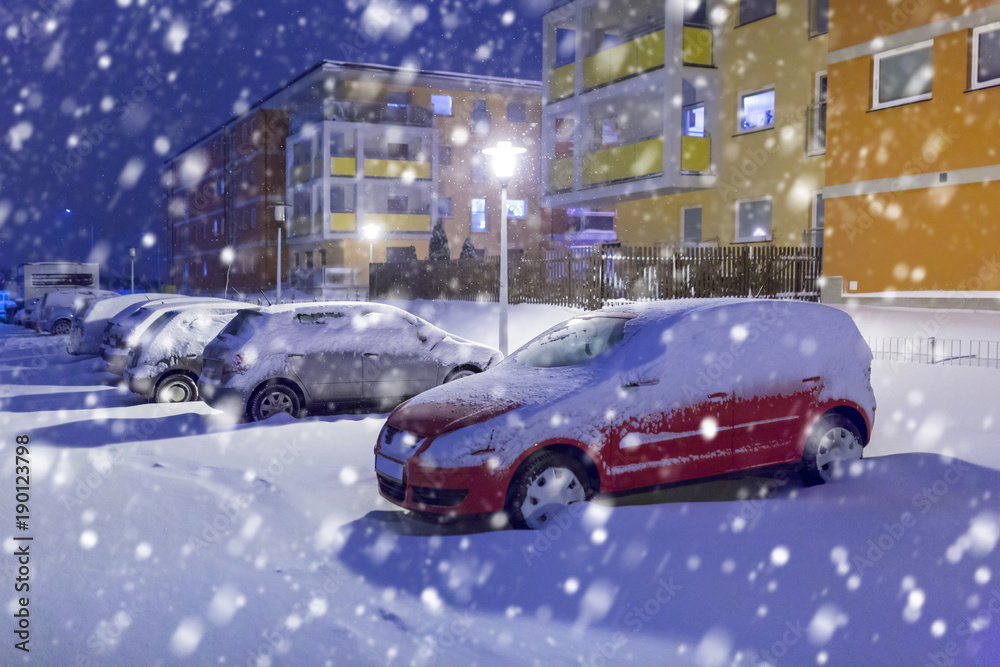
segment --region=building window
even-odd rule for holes
[[[327,267],[327,253],[325,249],[319,249],[320,266]]]
[[[396,107],[409,105],[412,100],[412,92],[408,91],[390,91],[388,94],[388,105]]]
[[[208,275],[207,268],[207,261],[204,261],[203,264],[203,276],[207,276]]]
[[[471,167],[472,179],[474,183],[483,183],[487,181],[485,160],[482,154],[477,152],[471,157]]]
[[[927,41],[874,55],[873,109],[883,108],[930,99],[932,90],[933,74],[933,40]]]
[[[810,0],[810,21],[809,36],[814,37],[829,32],[829,0]]]
[[[827,91],[827,73],[823,71],[816,74],[815,79],[814,104],[811,110],[809,129],[808,155],[820,155],[826,152]]]
[[[307,251],[304,253],[305,257],[305,263],[306,269],[314,269],[313,255],[313,251]]]
[[[408,197],[405,195],[389,195],[387,201],[387,213],[396,214],[404,214],[408,213]]]
[[[973,32],[972,88],[978,88],[1000,84],[1000,23],[994,23],[976,28]]]
[[[256,216],[256,209],[251,209],[250,214],[251,228],[255,229],[257,225]]]
[[[683,136],[705,137],[705,107],[704,103],[699,103],[684,108],[683,113],[684,117]]]
[[[823,247],[824,224],[825,212],[825,204],[822,190],[818,190],[814,192],[812,214],[812,227],[806,231],[806,237],[804,240],[804,244],[809,247]]]
[[[775,114],[775,90],[771,87],[766,89],[741,93],[739,97],[739,121],[738,132],[747,132],[770,128],[774,126]]]
[[[436,115],[451,116],[453,115],[452,108],[452,97],[449,95],[431,95],[431,102],[433,110]]]
[[[521,102],[509,102],[507,108],[507,120],[513,122],[527,122],[525,104]]]
[[[219,220],[214,218],[213,223],[213,237],[218,237],[219,235]]]
[[[438,218],[452,218],[452,197],[438,197]]]
[[[595,149],[599,150],[603,148],[617,146],[619,142],[618,124],[616,119],[596,119],[596,132],[598,141]]]
[[[471,232],[486,232],[486,211],[485,207],[486,201],[484,198],[473,198],[471,201]]]
[[[251,185],[256,184],[257,180],[256,169],[256,163],[251,161],[250,168],[250,172],[249,181]]]
[[[388,143],[387,148],[387,154],[389,159],[396,160],[409,160],[409,146],[405,143]]]
[[[439,146],[439,160],[441,165],[447,166],[452,164],[452,146],[448,145]]]
[[[739,25],[744,25],[776,14],[776,0],[740,0],[739,5]]]
[[[682,241],[686,244],[697,244],[702,242],[702,207],[686,207],[681,209],[682,219]]]
[[[476,99],[473,103],[473,108],[471,120],[473,134],[489,134],[491,129],[491,117],[487,105],[487,100],[483,99]]]
[[[737,201],[736,206],[736,242],[746,242],[770,241],[772,236],[772,197],[767,197]]]
[[[507,199],[507,212],[508,218],[521,219],[526,218],[526,200],[522,199]]]

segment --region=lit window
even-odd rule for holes
[[[776,14],[777,0],[740,0],[739,5],[739,24],[742,25]]]
[[[773,127],[775,116],[775,95],[774,88],[764,90],[741,93],[739,107],[739,123],[738,132],[744,132],[751,131]]]
[[[452,146],[443,145],[439,147],[439,159],[441,165],[452,165]]]
[[[772,197],[756,198],[737,202],[736,242],[748,242],[767,241],[771,240],[772,226]]]
[[[520,199],[507,199],[507,212],[508,218],[515,218],[522,219],[526,217],[526,200]]]
[[[471,200],[471,232],[486,232],[486,213],[485,208],[486,200],[483,198],[475,198]]]
[[[452,197],[438,197],[438,217],[444,218],[448,218],[452,217]]]
[[[1000,84],[1000,23],[995,23],[974,29],[973,35],[972,87],[976,88]]]
[[[874,55],[873,108],[877,109],[930,99],[933,79],[933,64],[932,60],[933,40]]]
[[[433,110],[436,115],[452,116],[452,97],[448,95],[431,95],[431,102]]]
[[[472,134],[489,134],[491,130],[491,118],[486,99],[476,99],[473,103],[473,108],[471,120],[472,124]]]
[[[684,121],[683,134],[686,136],[692,136],[701,137],[705,136],[705,107],[703,103],[684,109]]]

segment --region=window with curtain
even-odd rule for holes
[[[774,125],[775,113],[775,93],[773,87],[771,89],[743,94],[740,99],[739,131],[743,132],[771,127]]]
[[[485,206],[486,202],[485,198],[473,198],[471,201],[471,232],[486,232],[486,213]]]

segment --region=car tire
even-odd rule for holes
[[[510,524],[516,529],[541,529],[551,524],[559,513],[571,504],[590,500],[594,492],[584,466],[576,459],[553,452],[544,452],[525,461],[513,477],[508,495],[507,512]]]
[[[857,427],[851,420],[840,414],[828,413],[815,424],[810,434],[804,449],[801,467],[801,474],[804,484],[813,485],[826,483],[835,479],[843,473],[846,465],[863,458],[864,441]]]
[[[67,335],[70,331],[71,325],[70,321],[64,319],[60,319],[54,323],[51,329],[51,333],[54,335]]]
[[[474,375],[478,373],[483,372],[478,369],[466,366],[453,369],[444,379],[443,383],[447,383]]]
[[[251,421],[261,421],[280,413],[287,413],[297,418],[299,417],[300,403],[297,393],[291,388],[282,384],[272,383],[259,388],[254,393],[250,399],[248,413]]]
[[[199,400],[199,395],[197,384],[188,376],[181,373],[175,373],[160,380],[155,389],[154,400],[158,403],[177,403],[190,402]]]

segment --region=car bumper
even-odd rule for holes
[[[241,391],[220,385],[219,383],[211,380],[199,380],[198,389],[200,399],[213,408],[242,413],[246,411],[246,398]]]
[[[136,376],[131,369],[126,369],[124,373],[124,378],[130,391],[150,400],[154,397],[156,384],[154,378],[143,376]]]
[[[435,468],[424,466],[417,457],[401,462],[376,454],[376,472],[380,495],[395,504],[413,511],[434,514],[479,514],[500,511],[504,508],[507,484],[505,479],[490,472],[486,464],[481,466],[460,468]]]

